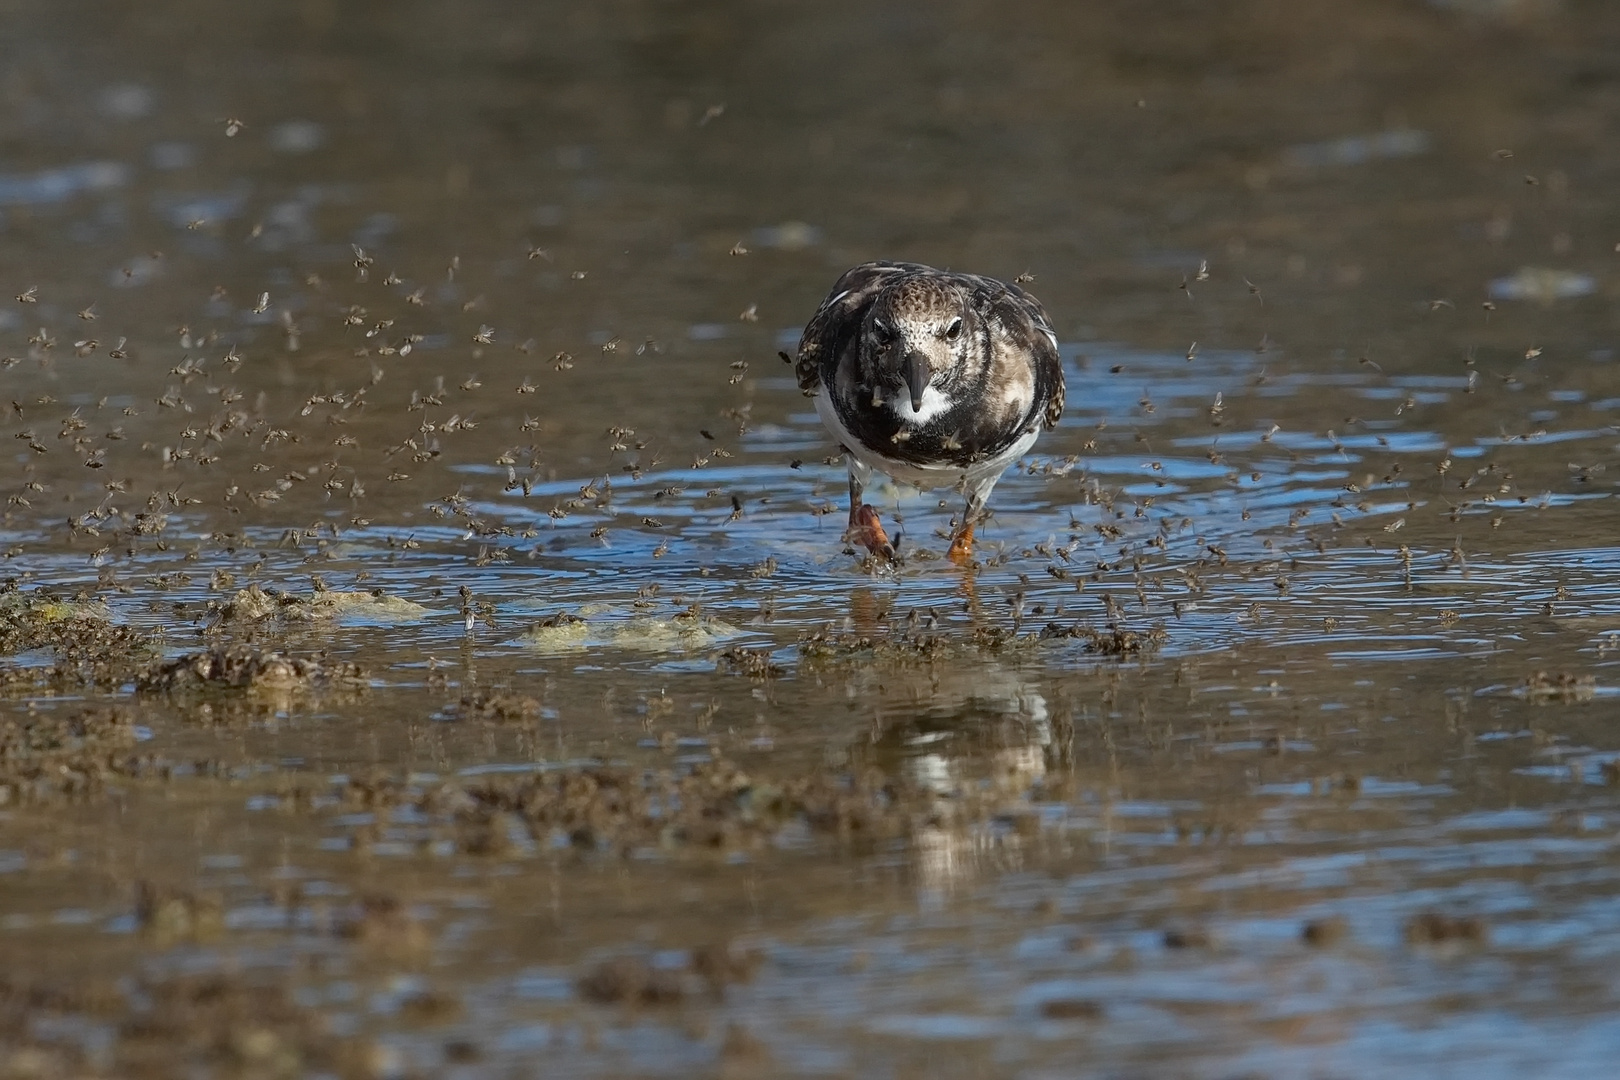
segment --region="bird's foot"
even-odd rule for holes
[[[867,549],[873,556],[892,560],[896,551],[881,524],[879,516],[875,509],[869,505],[862,505],[852,508],[849,526],[843,538],[846,543],[856,544]]]
[[[974,528],[971,523],[966,526],[953,537],[946,557],[953,563],[961,567],[970,567],[973,563]]]

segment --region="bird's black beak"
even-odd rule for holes
[[[931,372],[926,356],[913,350],[907,354],[903,362],[903,371],[910,393],[910,397],[914,411],[920,411],[925,391],[931,379]]]

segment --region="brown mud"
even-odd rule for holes
[[[1620,871],[1620,548],[1614,543],[1620,435],[1620,12],[1596,0],[851,5],[148,2],[0,5],[0,1077],[827,1076],[1591,1076],[1615,1060]],[[945,559],[954,494],[870,490],[902,558],[877,566],[845,550],[842,466],[778,356],[840,271],[867,258],[907,258],[1028,281],[1058,326],[1069,389],[1065,421],[999,484],[970,568]]]

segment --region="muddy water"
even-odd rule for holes
[[[816,5],[354,5],[0,5],[0,377],[8,404],[0,529],[0,1069],[9,1075],[1164,1076],[1596,1075],[1616,1052],[1619,596],[1615,503],[1620,17],[1596,2],[1169,5]],[[902,566],[863,566],[840,545],[843,471],[778,356],[841,269],[876,256],[1032,277],[1062,336],[1070,403],[1063,425],[999,485],[974,571],[940,559],[952,504],[890,488],[877,499],[904,539]]]

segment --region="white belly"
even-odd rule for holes
[[[1039,429],[1034,427],[1000,453],[966,467],[947,465],[931,466],[887,458],[866,447],[849,432],[838,416],[827,390],[824,386],[814,399],[818,414],[828,429],[845,448],[867,467],[885,473],[896,481],[927,489],[956,486],[965,480],[967,487],[972,488],[1000,476],[1011,464],[1025,455],[1038,439]]]

